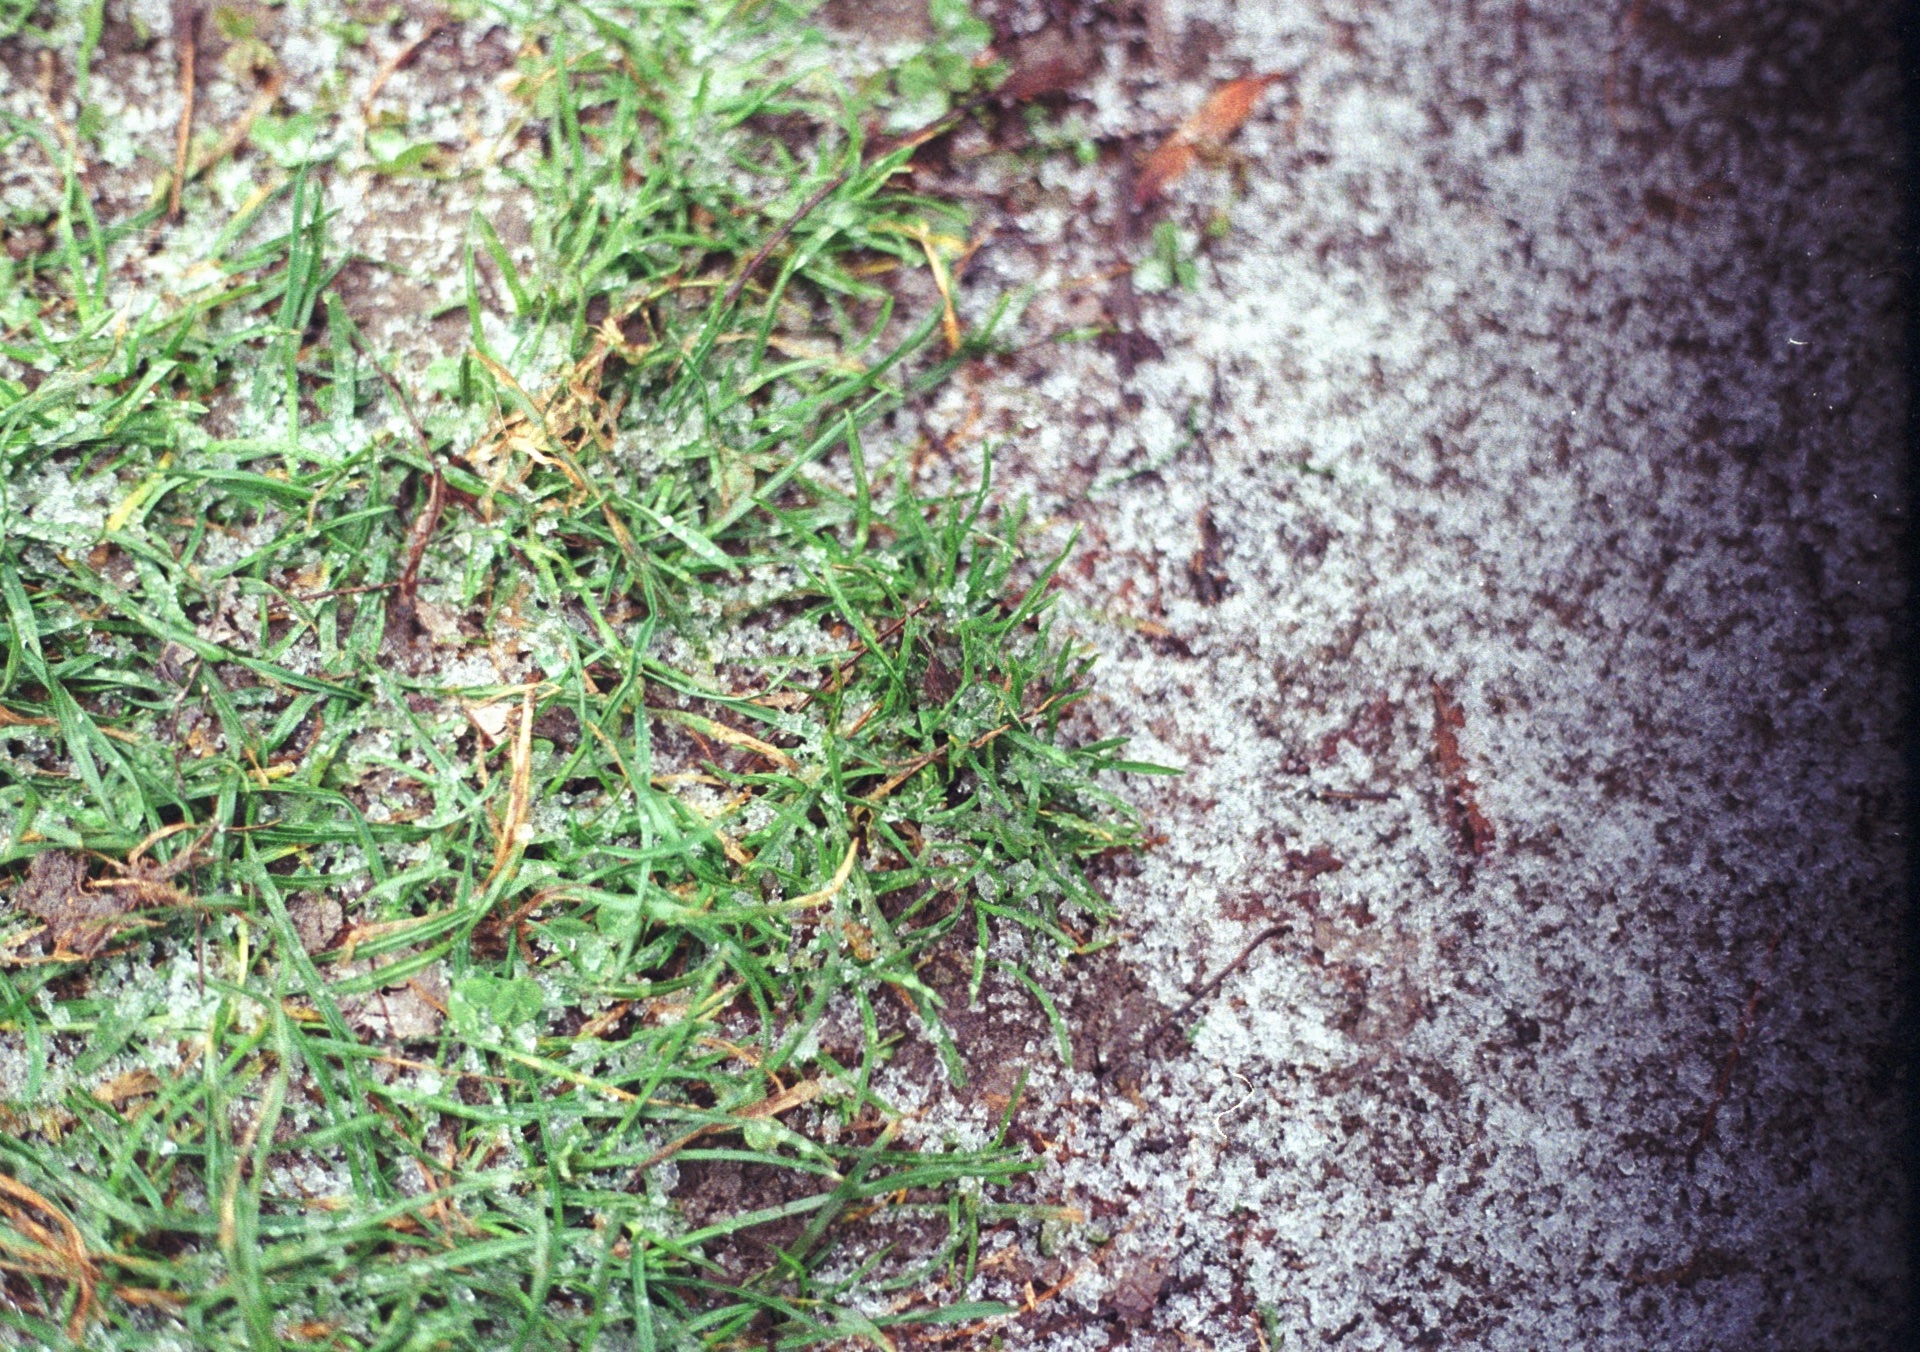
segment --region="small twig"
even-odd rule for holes
[[[1202,984],[1183,1005],[1156,1025],[1145,1040],[1149,1045],[1174,1026],[1184,1021],[1202,1001],[1211,996],[1227,978],[1242,968],[1257,949],[1265,943],[1290,931],[1290,922],[1280,921],[1268,927],[1253,938],[1232,961],[1213,977]]]
[[[439,523],[449,491],[430,437],[420,420],[405,390],[393,375],[368,351],[356,328],[349,323],[349,331],[355,347],[369,360],[397,401],[420,442],[432,473],[426,501],[409,528],[407,558],[397,585],[401,610],[406,618],[414,619],[419,570],[426,547]]]
[[[175,0],[172,9],[172,34],[179,73],[178,79],[182,105],[176,131],[175,156],[168,196],[168,217],[177,221],[181,213],[181,194],[187,175],[192,125],[196,99],[197,33],[204,12],[200,0]]]
[[[720,309],[722,313],[731,309],[752,276],[778,246],[786,240],[800,223],[829,196],[847,182],[853,172],[849,168],[829,180],[806,199],[795,213],[766,240],[737,275],[724,294]]]
[[[1745,1045],[1753,1029],[1772,961],[1785,933],[1783,925],[1773,933],[1762,956],[1761,969],[1754,979],[1734,1035],[1733,1041],[1716,1076],[1706,1113],[1687,1154],[1688,1166],[1693,1164],[1711,1136],[1720,1110],[1728,1098],[1732,1082]]]
[[[362,127],[370,121],[373,105],[393,75],[413,60],[420,50],[451,21],[445,11],[427,18],[421,34],[397,50],[377,71],[361,104]]]
[[[531,898],[504,917],[488,917],[481,922],[481,927],[495,937],[517,929],[538,910],[565,894],[557,889],[543,889],[534,893]]]
[[[313,602],[340,596],[356,595],[387,590],[397,585],[396,583],[381,583],[328,589],[308,594],[295,595],[294,599],[304,602]]]
[[[770,1119],[807,1103],[818,1097],[822,1088],[818,1081],[809,1079],[780,1093],[762,1098],[733,1112],[727,1120],[703,1124],[657,1150],[634,1169],[632,1177],[637,1180],[649,1170],[673,1156],[692,1142],[710,1134],[737,1130],[744,1122]]]
[[[836,667],[830,675],[795,707],[796,712],[805,708],[815,699],[840,685],[870,650],[864,640],[856,640],[850,656]],[[884,643],[899,633],[910,619],[927,608],[932,602],[924,600],[887,625],[875,635],[876,643]]]
[[[418,417],[407,393],[392,374],[368,351],[355,326],[350,323],[348,327],[355,347],[367,358],[397,400],[426,452],[432,454],[432,441]]]
[[[1315,801],[1356,802],[1376,802],[1389,801],[1395,796],[1389,791],[1310,789],[1305,796]]]
[[[427,545],[436,530],[444,510],[446,491],[445,481],[437,462],[431,462],[431,476],[428,482],[426,499],[409,528],[406,560],[397,587],[399,601],[403,614],[410,619],[415,617],[419,571]]]

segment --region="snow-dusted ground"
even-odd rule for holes
[[[1072,1282],[996,1333],[1012,1347],[1256,1348],[1272,1327],[1284,1346],[1869,1349],[1894,1345],[1905,1287],[1896,1000],[1901,860],[1894,678],[1902,358],[1891,33],[1875,7],[1512,0],[1147,4],[1136,22],[1088,13],[1076,53],[1097,58],[1051,126],[1105,147],[1086,168],[1062,154],[1025,170],[964,132],[939,182],[971,191],[994,232],[970,266],[969,304],[1032,282],[1018,353],[964,370],[924,422],[963,451],[997,441],[1004,488],[1084,540],[1066,575],[1066,616],[1104,652],[1093,718],[1186,776],[1129,785],[1161,844],[1110,884],[1128,937],[1069,1004],[1084,1070],[1055,1070],[1043,1024],[1033,1039],[1030,1130],[1052,1158],[1034,1193],[1088,1214],[1025,1259],[988,1257],[985,1295]],[[1195,237],[1220,212],[1228,229],[1201,246],[1194,289],[1126,300],[1108,274],[1147,249],[1123,168],[1226,77],[1284,72],[1223,165],[1195,168],[1165,210]],[[401,270],[384,313],[431,342],[472,197],[464,186],[408,224],[415,184],[341,187],[341,236]],[[476,20],[392,82],[389,100],[439,98],[472,156],[503,126],[487,82],[512,59],[506,37]],[[104,59],[138,139],[167,138],[174,114],[164,48]],[[1125,1046],[1275,923],[1289,926],[1194,1007],[1192,1045]],[[950,1097],[926,1122],[993,1120],[996,1102]],[[1010,25],[1060,35],[1076,17],[1036,1]],[[1105,346],[1045,339],[1114,320],[1132,336]],[[282,42],[290,75],[321,77],[329,54]],[[1009,1091],[1014,1060],[986,1067],[969,1093]],[[40,115],[22,72],[0,92],[20,116]],[[246,102],[238,87],[208,95],[221,126]],[[896,1102],[932,1105],[926,1081],[888,1086]]]
[[[1240,163],[1190,173],[1167,214],[1193,228],[1225,209],[1232,230],[1205,248],[1194,290],[1140,299],[1138,328],[1161,349],[1130,374],[1094,345],[1041,345],[950,390],[932,426],[1003,438],[1007,488],[1084,533],[1068,584],[1077,624],[1103,646],[1098,719],[1187,776],[1133,788],[1162,844],[1112,890],[1132,939],[1122,954],[1169,1008],[1277,920],[1291,926],[1198,1006],[1192,1050],[1148,1068],[1137,1094],[1085,1073],[1057,1085],[1075,1119],[1042,1190],[1090,1211],[1114,1241],[1059,1257],[1042,1277],[1077,1279],[1006,1336],[1051,1348],[1258,1347],[1257,1305],[1291,1348],[1874,1348],[1892,1346],[1904,1311],[1906,1186],[1897,1149],[1901,844],[1894,650],[1903,408],[1893,45],[1876,9],[1773,4],[1320,2],[1156,7],[1133,33],[1110,27],[1076,115],[1088,133],[1157,139],[1224,77],[1287,71],[1236,145]],[[1033,182],[991,179],[1017,203],[975,264],[974,284],[1040,282],[1026,337],[1125,312],[1111,292],[1053,289],[1115,261],[1127,191],[1110,163],[1080,173],[1053,163]],[[1204,514],[1219,532],[1218,564],[1201,559]]]

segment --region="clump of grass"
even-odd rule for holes
[[[1088,664],[1045,625],[1050,565],[1030,566],[987,490],[922,497],[903,458],[868,460],[871,429],[969,351],[948,302],[964,216],[894,186],[916,140],[870,145],[864,131],[912,81],[842,90],[790,8],[685,6],[524,15],[520,97],[545,143],[518,171],[536,203],[533,265],[518,264],[486,219],[471,223],[467,349],[422,373],[376,351],[338,289],[324,166],[287,177],[208,246],[215,285],[130,315],[111,270],[156,214],[102,222],[72,171],[48,221],[53,247],[7,277],[0,391],[0,864],[59,852],[75,905],[112,885],[131,899],[86,954],[66,947],[47,888],[0,920],[5,1137],[0,1146],[0,1322],[46,1346],[657,1347],[884,1337],[890,1324],[982,1317],[998,1306],[895,1301],[943,1272],[962,1289],[991,1187],[1035,1166],[1001,1139],[978,1151],[909,1149],[902,1114],[875,1092],[889,1002],[908,1006],[956,1079],[966,1071],[918,965],[937,942],[971,944],[977,985],[1002,928],[1070,948],[1103,906],[1081,863],[1136,839],[1123,805],[1098,784],[1119,750],[1062,736]],[[692,1221],[674,1203],[675,1171],[691,1161],[732,1162],[783,1180],[779,1202]],[[904,1213],[936,1218],[947,1238],[883,1282],[862,1230]],[[716,1249],[743,1234],[774,1235],[755,1271],[720,1264]],[[896,278],[928,268],[925,313],[905,314]],[[480,299],[489,268],[514,307],[504,323]],[[833,1018],[862,1030],[851,1050],[821,1037]],[[211,436],[209,407],[245,432]],[[60,141],[14,126],[56,159]]]

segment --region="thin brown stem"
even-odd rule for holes
[[[788,239],[802,222],[829,197],[848,182],[860,163],[840,172],[810,195],[792,215],[755,252],[729,285],[718,308],[723,315],[731,309],[752,277],[778,247]],[[977,104],[977,100],[971,100],[917,131],[883,146],[881,155],[892,154],[903,148],[916,148],[953,128]]]
[[[1237,956],[1214,976],[1199,987],[1185,1003],[1155,1026],[1146,1041],[1150,1043],[1191,1015],[1200,1002],[1211,996],[1227,978],[1242,968],[1260,946],[1290,931],[1290,922],[1282,921],[1269,926],[1249,941]]]
[[[187,176],[192,125],[195,107],[197,79],[198,31],[203,11],[199,0],[175,0],[172,10],[173,39],[176,50],[181,107],[176,133],[174,165],[168,191],[168,216],[177,221],[181,213],[181,195]]]

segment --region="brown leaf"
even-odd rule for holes
[[[923,681],[923,692],[927,705],[934,707],[945,706],[959,690],[961,683],[959,675],[953,672],[942,659],[940,653],[936,652],[931,655]]]
[[[67,851],[51,850],[34,856],[13,898],[17,907],[46,921],[48,941],[53,952],[91,956],[107,938],[113,921],[129,909],[134,902],[116,890],[95,890],[86,885],[86,866],[79,856]]]
[[[1323,874],[1341,871],[1345,866],[1344,861],[1334,855],[1326,845],[1319,845],[1306,852],[1286,851],[1285,862],[1289,872],[1300,875],[1304,881],[1310,882]]]
[[[1443,809],[1449,824],[1469,860],[1490,851],[1495,839],[1495,830],[1478,805],[1473,781],[1467,776],[1467,764],[1458,742],[1458,732],[1465,726],[1465,713],[1461,706],[1441,684],[1433,682],[1432,689],[1435,712],[1434,739],[1434,758],[1443,782]]]
[[[504,740],[507,728],[514,706],[510,700],[497,700],[492,702],[470,705],[466,711],[469,718],[485,739],[488,747],[497,746]]]
[[[409,978],[390,982],[371,992],[346,996],[339,1000],[340,1011],[349,1024],[358,1031],[384,1041],[403,1042],[433,1037],[438,1033],[444,1021],[450,986],[443,964],[436,963]],[[400,953],[377,956],[370,969],[365,961],[335,964],[327,970],[332,978],[362,975],[368,971],[400,960]]]
[[[1217,605],[1228,593],[1232,581],[1225,571],[1222,556],[1222,538],[1210,508],[1202,510],[1198,518],[1200,546],[1189,559],[1188,572],[1196,597],[1203,605]]]
[[[1165,1288],[1170,1264],[1167,1255],[1156,1252],[1138,1256],[1118,1272],[1108,1297],[1108,1304],[1119,1317],[1129,1323],[1136,1323],[1146,1318],[1159,1303]]]
[[[1003,102],[1018,103],[1071,92],[1084,83],[1097,64],[1097,54],[1092,43],[1074,33],[1048,29],[1017,43],[1007,54],[1011,71],[994,94]]]
[[[1147,159],[1134,188],[1134,208],[1142,208],[1186,173],[1198,155],[1217,153],[1245,123],[1267,87],[1284,77],[1277,75],[1257,75],[1238,78],[1218,86],[1195,113],[1185,120]]]
[[[150,1070],[136,1069],[115,1076],[95,1087],[92,1092],[94,1098],[98,1101],[116,1106],[129,1099],[156,1093],[161,1086],[158,1079]]]
[[[1135,186],[1133,202],[1136,209],[1142,208],[1188,171],[1196,155],[1193,144],[1176,131],[1147,158]]]
[[[1283,77],[1276,75],[1259,75],[1239,78],[1219,86],[1196,113],[1182,127],[1192,141],[1205,148],[1219,148],[1241,128],[1267,87]]]
[[[339,1327],[338,1323],[308,1320],[291,1326],[287,1331],[287,1336],[302,1342],[312,1342],[330,1338]]]
[[[310,954],[325,951],[344,923],[344,911],[338,901],[324,895],[306,894],[288,903],[287,910],[295,932],[305,951]]]

